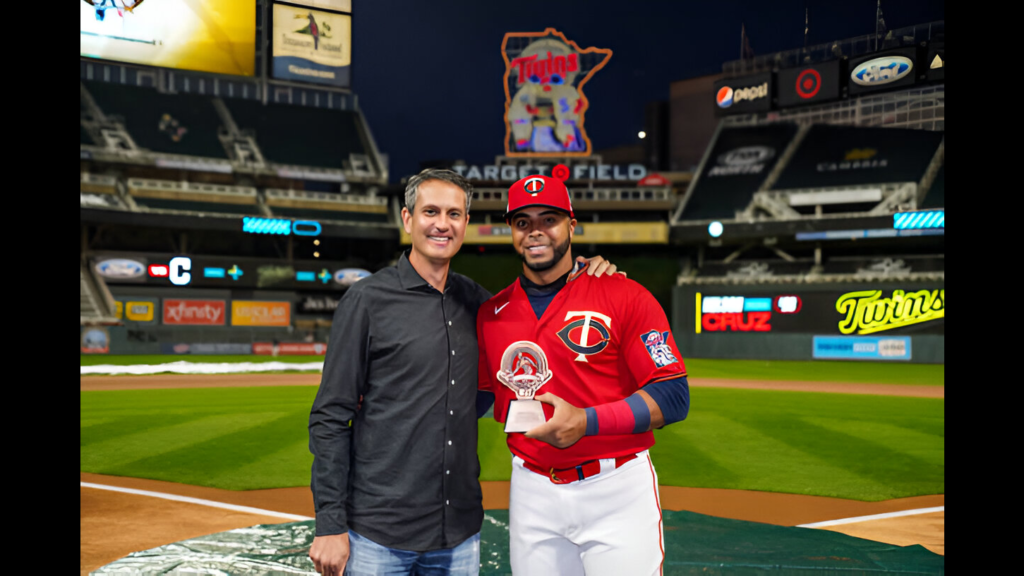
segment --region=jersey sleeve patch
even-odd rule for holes
[[[669,331],[661,332],[657,330],[652,330],[640,336],[640,337],[648,353],[655,364],[659,368],[678,362],[678,360],[674,355],[668,343]]]

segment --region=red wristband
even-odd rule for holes
[[[597,417],[598,427],[597,434],[603,435],[626,434],[633,434],[636,422],[634,414],[628,403],[624,400],[612,402],[594,407],[594,410]]]

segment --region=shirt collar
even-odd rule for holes
[[[409,290],[420,289],[425,286],[434,289],[425,279],[423,279],[411,264],[408,258],[410,250],[405,250],[400,257],[397,266],[399,278],[403,289]],[[448,276],[446,280],[445,293],[451,288],[452,280],[452,272],[449,266]]]

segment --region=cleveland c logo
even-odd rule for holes
[[[538,178],[534,177],[527,180],[524,184],[524,189],[533,196],[535,196],[543,190],[544,186],[544,181],[542,178]]]
[[[610,340],[610,333],[611,317],[595,312],[585,311],[587,312],[568,312],[564,320],[569,320],[575,317],[582,317],[564,326],[557,334],[560,340],[573,352],[578,354],[574,361],[583,362],[588,362],[587,356],[598,353],[606,348]],[[598,334],[593,334],[590,330],[594,331]]]

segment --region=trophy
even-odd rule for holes
[[[533,399],[538,389],[553,377],[548,367],[546,357],[543,351],[537,344],[527,341],[520,341],[512,344],[505,350],[497,376],[498,380],[515,392],[517,398],[510,402],[504,429],[505,433],[515,433],[524,432],[547,421],[543,411],[543,403]]]

